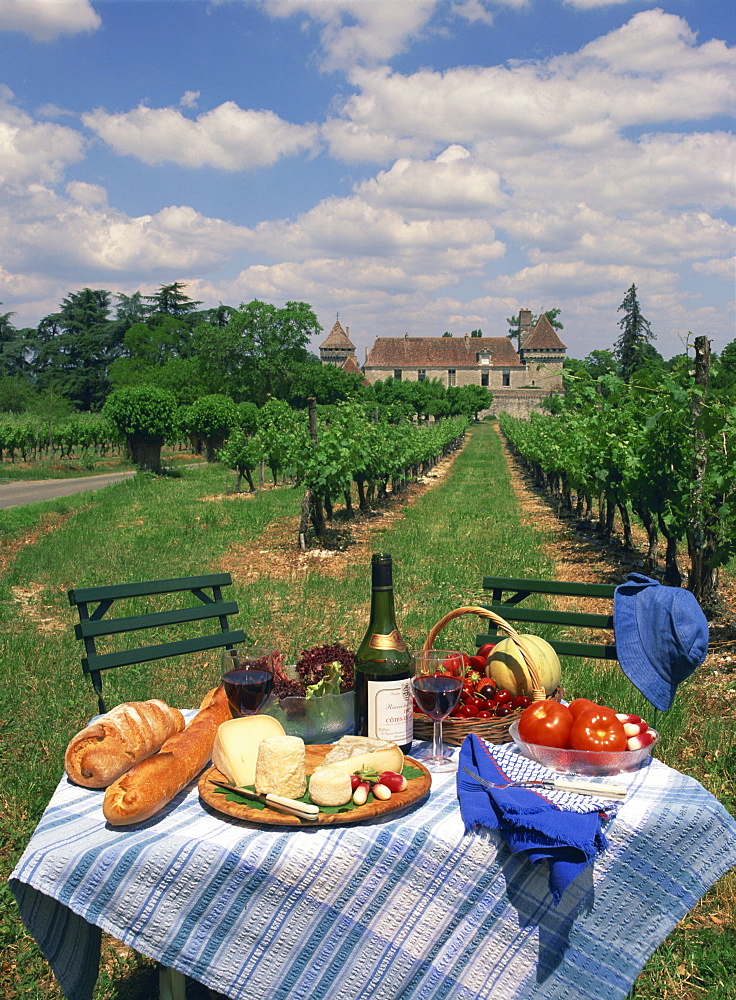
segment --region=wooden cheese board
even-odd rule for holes
[[[251,805],[244,801],[230,801],[215,782],[227,782],[227,778],[213,765],[199,779],[198,788],[201,799],[215,810],[233,818],[261,825],[308,827],[330,825],[345,825],[375,820],[419,804],[429,793],[431,786],[431,773],[418,761],[406,756],[404,764],[419,774],[408,777],[408,785],[405,791],[394,793],[390,799],[382,801],[374,799],[361,806],[353,807],[345,811],[320,812],[317,821],[307,821],[272,809],[266,806]],[[326,755],[334,746],[329,744],[312,744],[306,746],[306,771],[308,776],[323,762]]]

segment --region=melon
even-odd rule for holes
[[[486,675],[492,678],[499,687],[510,691],[512,695],[524,695],[532,698],[534,685],[528,668],[517,645],[512,638],[506,637],[499,641],[492,650],[486,662]],[[561,678],[561,667],[559,659],[553,647],[545,640],[533,634],[524,634],[519,637],[525,644],[533,660],[546,695],[551,695],[559,685]]]

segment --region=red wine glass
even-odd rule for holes
[[[431,649],[414,653],[411,661],[413,696],[420,709],[433,723],[433,739],[431,749],[413,755],[422,761],[429,770],[436,772],[448,772],[457,770],[457,764],[452,758],[450,748],[442,743],[442,722],[452,711],[460,699],[463,681],[462,672],[457,666],[463,662],[462,653],[452,650],[441,650]]]
[[[223,677],[222,682],[233,716],[240,717],[256,714],[266,702],[273,686],[273,672],[274,650],[270,648],[252,646],[224,650],[222,654]]]

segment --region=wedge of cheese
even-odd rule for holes
[[[396,744],[385,741],[358,736],[349,735],[342,737],[328,753],[317,770],[324,768],[336,768],[349,775],[357,772],[364,768],[379,772],[388,770],[401,773],[404,759],[403,753]]]
[[[223,723],[218,728],[212,753],[212,763],[236,786],[254,785],[259,745],[265,739],[275,736],[284,735],[284,729],[278,721],[270,716],[256,715],[230,720]]]

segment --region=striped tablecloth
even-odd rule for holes
[[[546,867],[510,855],[495,832],[464,833],[452,774],[435,780],[429,800],[408,814],[370,824],[310,829],[253,827],[203,808],[194,785],[154,819],[133,828],[109,828],[101,812],[102,793],[78,788],[63,778],[9,881],[25,924],[36,939],[70,1000],[89,1000],[97,973],[101,928],[132,947],[233,998],[252,1000],[558,1000],[621,1000],[651,953],[702,895],[736,860],[736,823],[698,782],[654,761],[648,768],[614,779],[631,785],[630,794],[605,829],[610,848],[571,885],[556,908],[549,896]]]

